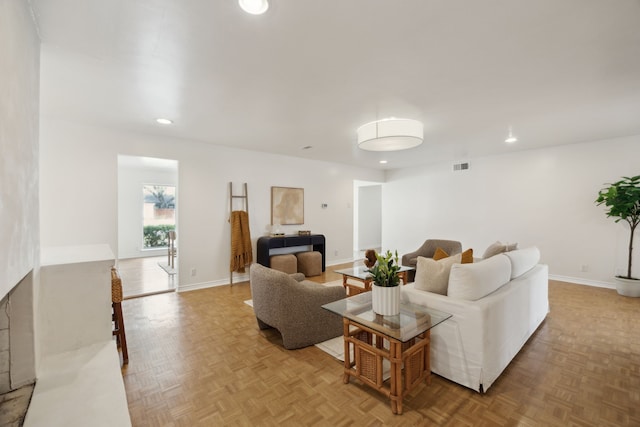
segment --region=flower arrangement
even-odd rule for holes
[[[400,266],[398,262],[398,254],[396,249],[395,254],[394,255],[389,249],[384,255],[376,253],[376,257],[377,261],[375,265],[367,270],[372,276],[375,285],[383,287],[394,287],[399,286],[400,280],[398,273]]]

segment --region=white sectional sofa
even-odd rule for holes
[[[434,373],[482,393],[490,387],[549,313],[548,294],[548,266],[538,263],[540,258],[539,250],[535,247],[508,252],[470,264],[453,264],[449,273],[447,296],[417,289],[415,281],[402,287],[402,301],[432,308],[452,314],[451,318],[431,330],[431,368]]]

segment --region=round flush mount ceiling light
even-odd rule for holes
[[[392,117],[364,124],[357,129],[357,142],[360,149],[371,151],[396,151],[408,149],[419,146],[423,141],[424,128],[422,123],[418,120],[394,118]]]
[[[173,121],[165,118],[157,118],[156,121],[158,124],[167,125],[173,124]]]
[[[268,9],[269,5],[267,0],[239,0],[239,4],[242,9],[249,14],[258,15],[265,13]]]

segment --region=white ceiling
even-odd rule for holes
[[[268,12],[261,16],[246,15],[233,0],[31,0],[42,42],[41,112],[44,116],[235,147],[378,168],[380,159],[388,159],[387,169],[434,162],[465,160],[489,154],[640,134],[640,0],[271,0]],[[387,116],[415,118],[425,123],[425,143],[420,147],[397,153],[370,153],[355,148],[357,126]],[[510,146],[504,142],[510,125],[521,141]],[[171,118],[176,123],[168,127],[154,123],[157,117]]]

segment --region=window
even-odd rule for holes
[[[154,248],[164,248],[168,246],[168,232],[175,229],[175,186],[161,185],[143,185],[143,248],[147,249]]]

